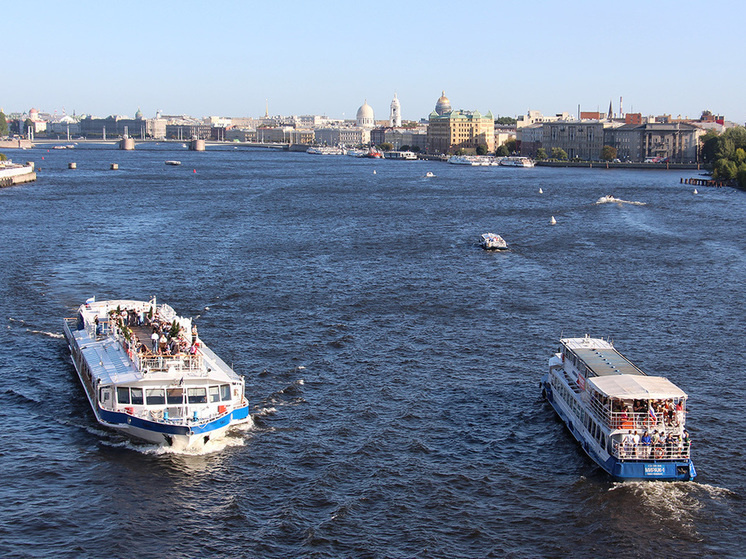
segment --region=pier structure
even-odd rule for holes
[[[698,186],[717,187],[721,187],[730,186],[730,182],[726,180],[703,179],[699,178],[681,178],[680,181],[681,184],[686,184]]]

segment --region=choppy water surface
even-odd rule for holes
[[[699,189],[679,184],[680,172],[547,169],[466,168],[438,163],[385,161],[241,150],[194,153],[159,146],[129,152],[79,147],[75,150],[8,151],[15,160],[33,159],[41,169],[38,182],[0,191],[0,290],[2,362],[0,477],[0,557],[739,557],[746,537],[743,470],[746,432],[743,383],[746,196],[732,189]],[[206,342],[246,378],[255,426],[232,434],[202,455],[181,455],[131,443],[97,426],[77,383],[61,334],[61,320],[92,294],[100,298],[157,298],[196,320]],[[690,394],[689,423],[699,477],[696,483],[612,483],[583,453],[539,396],[538,381],[560,335],[612,336],[618,348],[649,373],[666,376]],[[503,235],[513,250],[493,255],[476,247],[477,237],[488,230]],[[165,167],[166,159],[181,159],[181,167]]]

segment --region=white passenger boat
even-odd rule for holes
[[[499,164],[502,166],[523,167],[527,168],[534,167],[534,163],[529,157],[512,156],[500,158]]]
[[[475,166],[496,166],[499,161],[495,158],[490,156],[468,155],[455,155],[449,157],[447,162],[451,164]]]
[[[609,341],[587,337],[561,339],[559,349],[549,360],[549,372],[541,379],[542,394],[549,402],[588,455],[616,480],[693,480],[697,474],[690,457],[690,439],[685,424],[687,394],[665,378],[647,375],[615,349]]]
[[[489,250],[505,250],[508,248],[505,240],[499,235],[492,233],[485,233],[481,235],[481,240],[480,244],[484,249]]]
[[[408,151],[390,151],[385,154],[386,159],[403,160],[417,160],[417,156],[414,152]]]
[[[77,317],[64,320],[64,333],[71,351],[71,357],[91,407],[99,423],[135,438],[181,450],[200,448],[211,439],[220,437],[232,426],[250,422],[248,402],[244,393],[244,380],[206,346],[201,341],[191,320],[180,316],[168,305],[157,305],[154,297],[151,301],[119,300],[97,301],[90,299],[79,308]]]
[[[317,155],[344,155],[348,152],[345,148],[337,146],[317,146],[315,147],[311,147],[306,150],[307,153]]]

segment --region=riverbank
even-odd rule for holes
[[[703,165],[699,163],[672,163],[668,162],[662,163],[633,163],[590,161],[536,161],[535,166],[558,167],[600,168],[615,169],[625,169],[680,170],[700,170],[704,169]]]

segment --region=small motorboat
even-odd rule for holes
[[[176,166],[181,165],[181,161],[173,160],[172,160],[165,161],[165,164],[168,165]]]
[[[434,173],[428,171],[425,175],[426,178],[430,178],[435,177]]]
[[[551,216],[550,224],[552,225],[556,225],[557,222],[554,216]]]
[[[481,235],[481,240],[480,245],[486,250],[505,250],[508,248],[505,240],[499,235],[492,233],[485,233]]]

